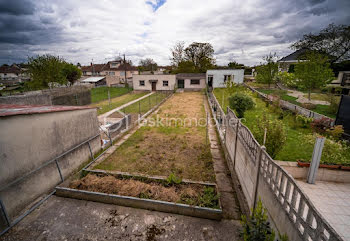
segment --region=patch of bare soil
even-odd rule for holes
[[[129,196],[141,198],[159,200],[163,201],[174,202],[197,205],[201,205],[201,198],[205,190],[205,186],[198,184],[179,184],[166,186],[160,183],[154,182],[146,182],[130,179],[118,179],[117,177],[110,175],[104,176],[100,176],[93,174],[89,174],[81,179],[72,181],[69,185],[70,188],[89,191],[120,195],[123,196]]]

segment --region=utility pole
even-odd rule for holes
[[[127,78],[127,69],[126,64],[125,53],[124,56],[124,63],[125,77],[124,75],[125,79],[125,88],[128,87]]]

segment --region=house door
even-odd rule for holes
[[[184,80],[182,79],[178,79],[177,84],[178,84],[178,88],[179,88],[183,89],[184,87]]]
[[[152,82],[152,91],[156,91],[156,82]]]

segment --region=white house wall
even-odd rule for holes
[[[206,77],[206,81],[208,84],[208,76],[213,76],[213,87],[216,88],[225,87],[224,76],[227,75],[232,75],[234,76],[233,81],[236,83],[243,83],[244,75],[244,70],[242,69],[224,69],[220,70],[207,70]]]
[[[163,75],[165,74],[159,75],[155,75],[149,74],[151,75],[133,75],[133,86],[134,90],[152,91],[152,85],[150,81],[151,80],[157,80],[156,86],[156,90],[164,91],[165,90],[174,90],[176,81],[176,75]],[[144,86],[140,86],[140,81],[142,80],[146,81]],[[163,86],[163,81],[168,81],[169,86]]]

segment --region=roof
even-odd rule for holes
[[[83,80],[80,82],[86,82],[95,83],[105,78],[105,76],[101,76],[103,77],[90,77]]]
[[[13,73],[18,74],[22,71],[21,70],[19,67],[15,66],[1,66],[0,69],[0,73]]]
[[[120,64],[118,67],[114,68],[110,68],[110,63],[117,62],[119,61],[112,61],[105,64],[95,64],[88,66],[82,66],[81,69],[84,72],[93,72],[112,71],[125,71],[125,69],[128,71],[137,71],[137,67],[133,66],[128,63],[124,64]]]
[[[175,77],[180,78],[187,78],[185,77],[192,78],[206,78],[206,73],[180,73],[175,75],[177,76]]]
[[[85,71],[88,72],[102,72],[104,68],[107,65],[105,64],[92,64],[94,65],[86,66],[82,66],[81,69],[84,73]]]
[[[280,62],[293,61],[297,62],[301,56],[302,55],[307,51],[309,50],[304,48],[302,49],[300,49],[282,58],[277,62]]]
[[[77,110],[90,109],[94,109],[93,107],[83,106],[54,106],[34,105],[25,105],[5,104],[0,104],[0,117],[9,116],[21,115],[34,114],[48,113],[55,112],[68,111]]]

